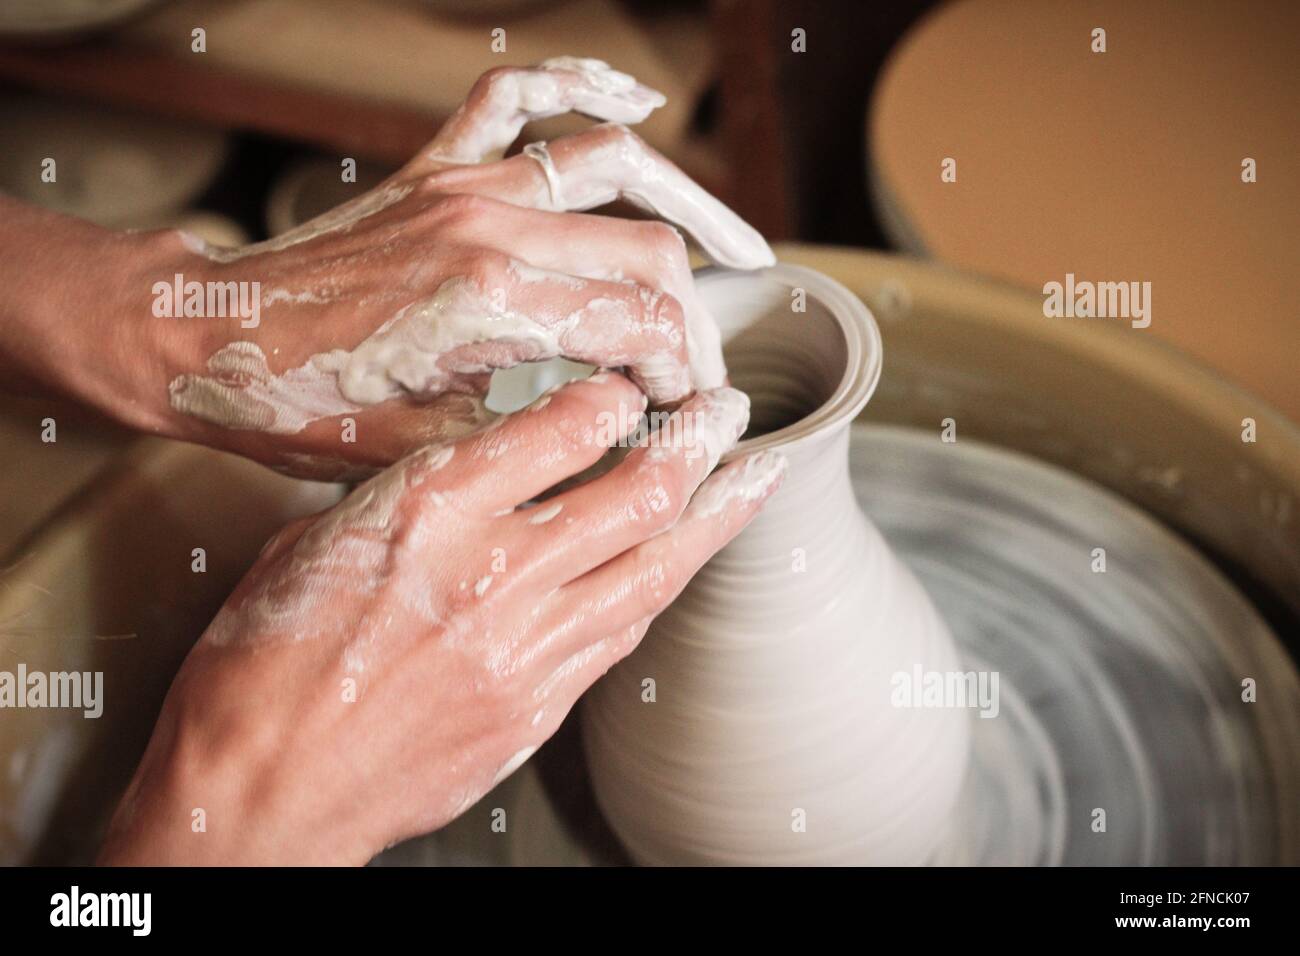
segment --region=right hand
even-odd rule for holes
[[[686,402],[658,441],[634,449],[608,473],[524,510],[517,506],[594,464],[635,427],[646,400],[626,378],[609,372],[562,388],[478,434],[416,452],[355,490],[338,507],[285,528],[269,545],[189,656],[172,686],[145,756],[113,820],[102,861],[117,864],[234,863],[363,863],[387,845],[445,825],[521,764],[558,726],[581,693],[637,645],[649,624],[704,562],[743,528],[781,481],[785,459],[768,451],[708,473],[746,427],[749,401],[732,388],[702,392]],[[206,831],[191,829],[195,808],[204,808]]]

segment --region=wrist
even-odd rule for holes
[[[297,767],[289,755],[297,751],[275,733],[263,715],[217,715],[186,726],[165,708],[145,755],[112,820],[98,862],[109,866],[363,865],[383,847],[365,832],[366,818],[353,815],[366,801],[338,797],[338,788],[324,785],[317,769]]]
[[[167,384],[179,370],[202,366],[204,323],[155,315],[155,283],[172,283],[179,272],[187,278],[212,265],[187,249],[179,233],[172,231],[132,233],[110,230],[0,197],[0,211],[8,220],[0,231],[0,288],[6,293],[0,303],[0,372],[25,391],[68,397],[132,428],[182,438],[186,424],[170,409]]]
[[[171,408],[168,385],[177,374],[203,366],[210,323],[200,318],[186,320],[182,303],[170,305],[158,295],[163,286],[173,290],[179,274],[184,282],[205,280],[211,264],[186,248],[178,231],[169,230],[143,233],[107,233],[89,252],[89,278],[69,290],[70,297],[63,306],[67,315],[81,315],[78,342],[70,346],[71,358],[50,371],[65,392],[132,429],[177,438],[190,438],[190,421]]]

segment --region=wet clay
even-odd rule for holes
[[[674,604],[657,619],[640,648],[598,684],[583,702],[583,735],[596,796],[608,822],[637,861],[654,864],[916,864],[930,861],[944,841],[966,770],[972,716],[967,710],[894,706],[892,680],[899,671],[959,671],[954,641],[923,590],[857,506],[847,467],[849,424],[866,402],[880,374],[879,333],[862,303],[832,280],[803,268],[780,265],[753,275],[706,271],[699,292],[720,321],[732,381],[752,396],[751,435],[736,453],[779,449],[789,460],[789,476],[751,525],[700,572]]]

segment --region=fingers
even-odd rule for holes
[[[532,531],[531,538],[545,542],[534,568],[544,587],[560,586],[674,525],[694,492],[723,454],[733,448],[748,423],[748,398],[736,389],[720,388],[694,396],[663,421],[659,428],[609,473],[547,500],[544,504],[509,518],[521,532]]]
[[[528,266],[518,262],[512,267],[518,278],[509,301],[520,313],[537,316],[557,331],[558,355],[601,367],[625,367],[630,377],[655,405],[679,401],[693,390],[690,372],[686,323],[680,302],[652,285],[579,278],[567,273]],[[554,316],[559,324],[550,324]]]
[[[772,265],[775,260],[768,244],[756,230],[623,125],[602,125],[543,144],[534,144],[523,154],[487,166],[450,168],[434,174],[436,187],[446,192],[472,192],[526,207],[557,211],[578,211],[594,208],[622,197],[687,230],[714,262],[734,268],[755,269]]]
[[[355,632],[356,621],[329,611],[330,596],[351,589],[361,594],[392,573],[396,562],[420,584],[404,593],[427,597],[429,576],[443,555],[430,550],[430,542],[447,540],[429,532],[467,516],[485,520],[532,498],[556,482],[591,465],[636,426],[627,408],[644,409],[646,400],[626,378],[610,373],[568,384],[527,409],[499,419],[492,427],[452,444],[424,447],[362,483],[337,505],[271,542],[262,563],[281,562],[287,566],[280,574],[247,575],[208,630],[208,643],[231,642],[243,633],[256,632],[269,639],[277,635],[296,634],[309,614],[318,637]],[[300,595],[297,603],[283,601],[287,591]],[[460,527],[483,528],[481,521]]]
[[[417,173],[429,171],[441,162],[477,163],[500,158],[527,122],[573,111],[598,119],[637,124],[666,101],[663,95],[598,60],[559,56],[533,68],[506,67],[492,70],[480,77],[464,103],[448,121],[410,171]]]
[[[558,657],[550,657],[539,664],[546,674],[533,689],[533,700],[537,707],[533,717],[540,739],[545,739],[555,732],[576,701],[602,676],[613,666],[637,648],[654,618],[647,617],[630,626],[616,631],[591,643],[575,646],[571,639],[559,642],[563,649]]]
[[[736,536],[751,521],[766,500],[779,488],[786,470],[786,458],[768,450],[726,465],[703,483],[676,524],[666,533],[650,538],[555,591],[540,619],[559,669],[605,635],[625,633],[627,629],[653,618],[672,602],[704,563]],[[599,654],[588,674],[592,682],[619,658],[601,660]],[[618,656],[631,652],[627,647]]]
[[[648,618],[578,650],[555,665],[545,662],[540,665],[541,678],[532,688],[531,700],[519,700],[528,723],[527,729],[520,727],[513,742],[513,754],[496,773],[493,786],[506,777],[557,731],[581,694],[612,666],[636,648],[652,621]]]
[[[564,386],[539,398],[532,405],[498,420],[492,427],[447,446],[451,453],[440,467],[438,482],[448,498],[488,516],[518,506],[570,476],[588,468],[635,429],[647,399],[628,379],[615,373],[602,373]],[[434,455],[447,455],[445,451],[433,451]]]
[[[365,406],[409,393],[420,396],[458,388],[489,370],[560,356],[603,367],[627,367],[632,378],[655,403],[677,402],[691,391],[684,317],[679,302],[659,290],[634,284],[585,279],[533,267],[511,257],[486,251],[476,254],[463,275],[444,280],[431,297],[406,308],[341,359],[338,375],[339,390],[352,403]],[[476,197],[458,197],[474,201],[480,212],[459,225],[450,220],[443,228],[474,245],[478,232],[495,232],[513,225],[502,204]]]
[[[546,212],[501,203],[493,206],[494,228],[474,237],[503,253],[546,270],[594,279],[616,279],[667,292],[683,307],[687,351],[692,384],[699,390],[725,385],[726,373],[718,327],[697,293],[684,241],[673,227],[658,221],[637,221],[594,215]]]
[[[420,448],[447,445],[483,429],[496,417],[486,406],[482,394],[448,392],[420,402],[387,402],[359,410],[352,415],[355,442],[342,440],[339,422],[334,419],[323,419],[310,423],[297,435],[287,437],[280,445],[267,452],[255,441],[246,442],[250,457],[258,457],[277,470],[295,477],[319,481],[354,482],[363,480]],[[241,451],[242,440],[237,438],[232,444]]]

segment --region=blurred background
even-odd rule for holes
[[[1151,332],[1266,398],[1293,419],[1300,417],[1294,334],[1300,92],[1295,66],[1300,6],[1284,0],[1231,4],[1178,0],[1060,2],[892,0],[317,0],[9,0],[0,9],[0,188],[115,226],[186,225],[214,240],[233,242],[277,232],[344,199],[401,163],[426,141],[484,69],[565,54],[599,57],[666,93],[669,104],[643,125],[642,135],[772,238],[900,249],[1034,288],[1072,272],[1081,278],[1152,281],[1155,312]],[[57,187],[34,175],[49,154],[65,157]],[[584,122],[569,118],[541,124],[528,135],[549,138]],[[338,157],[359,160],[358,185],[338,183]],[[940,182],[940,162],[956,159],[957,182]],[[1255,182],[1241,181],[1245,160],[1254,160]],[[1095,28],[1106,30],[1105,52],[1095,51]],[[504,30],[504,53],[493,50],[495,30]],[[195,29],[204,30],[204,52],[195,52]]]
[[[869,92],[891,47],[932,3],[782,2],[768,0],[194,0],[11,0],[0,14],[6,48],[0,66],[7,96],[27,92],[70,98],[85,110],[63,118],[68,127],[82,127],[92,115],[119,122],[111,134],[128,140],[132,114],[145,140],[160,135],[147,118],[193,123],[192,136],[207,136],[204,152],[216,154],[215,133],[221,133],[222,162],[207,164],[198,204],[232,216],[256,235],[264,228],[261,202],[297,159],[314,154],[352,156],[388,169],[405,161],[455,108],[477,76],[494,65],[534,63],[560,53],[599,57],[666,93],[669,103],[641,127],[644,136],[775,238],[806,237],[879,245],[887,239],[867,209],[863,167],[863,121]],[[791,30],[805,30],[811,54],[793,59]],[[545,123],[532,134],[551,136],[579,122]],[[206,31],[206,53],[193,52],[192,31]],[[504,52],[493,50],[497,29],[504,30]],[[187,166],[199,156],[171,157]]]

